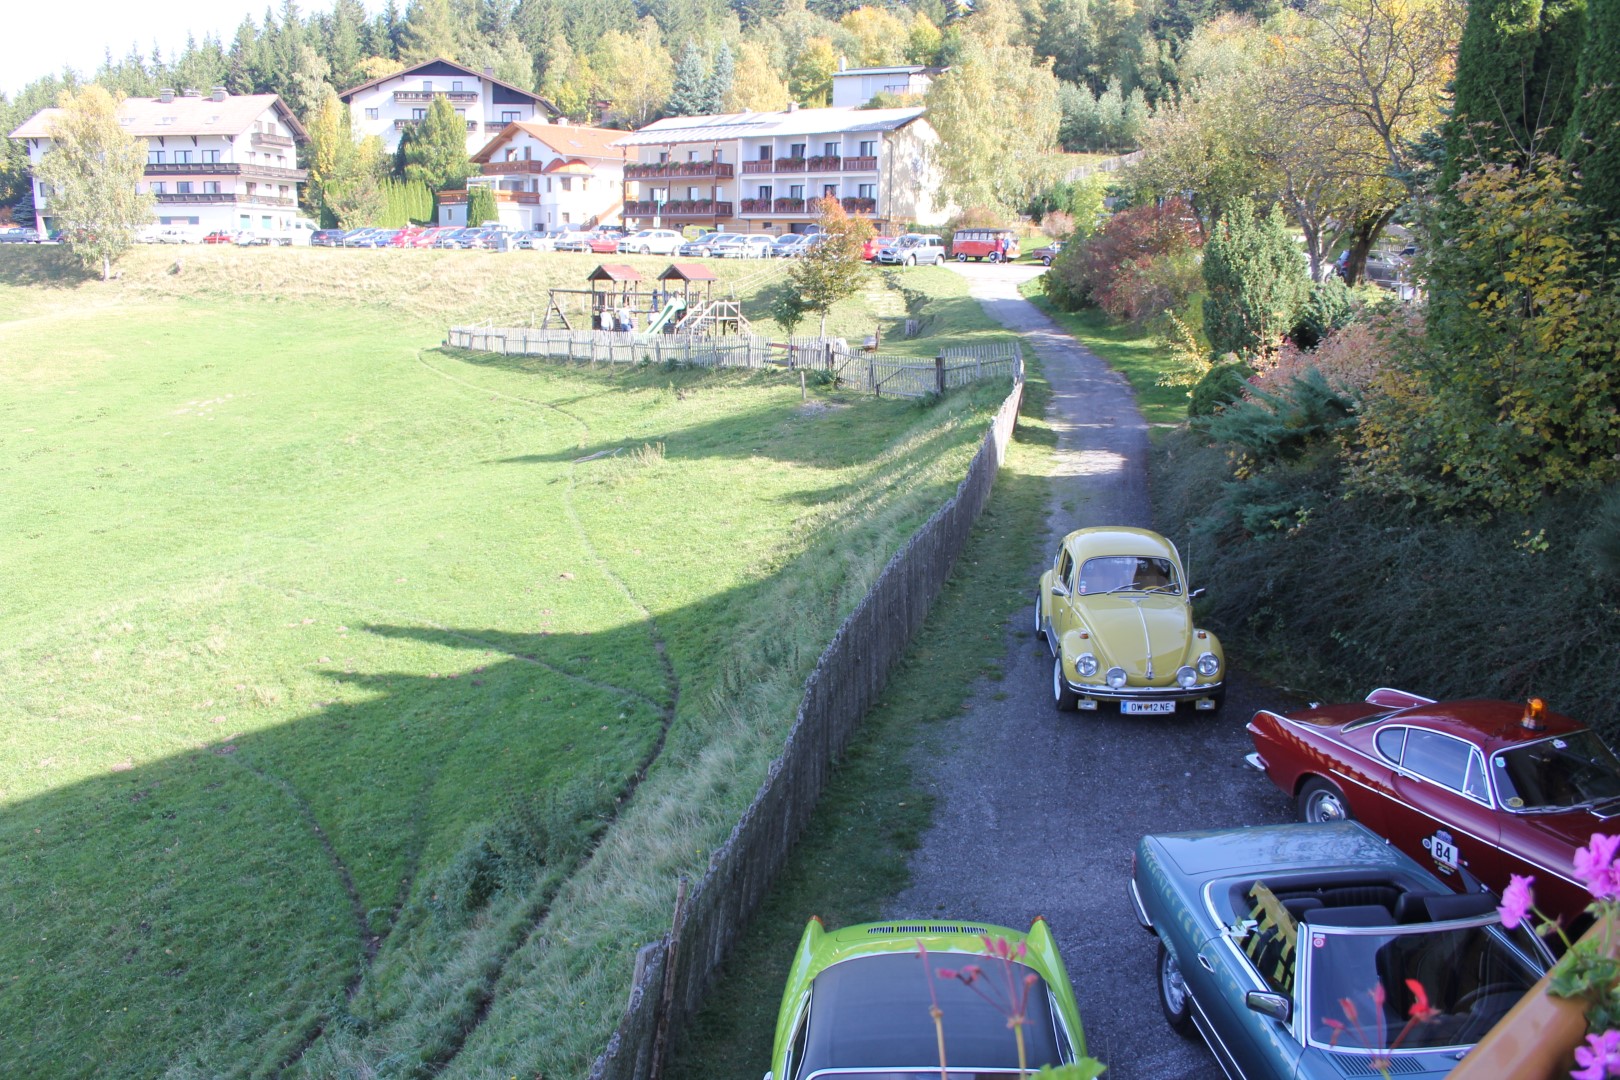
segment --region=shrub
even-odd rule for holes
[[[1310,368],[1318,370],[1335,386],[1356,393],[1364,392],[1375,383],[1392,363],[1401,338],[1420,331],[1417,315],[1409,308],[1399,308],[1353,322],[1326,335],[1312,351],[1286,341],[1274,357],[1256,363],[1256,373],[1250,381],[1253,388],[1272,391]]]
[[[1296,461],[1310,452],[1334,448],[1340,438],[1356,426],[1355,404],[1350,395],[1333,386],[1318,368],[1306,367],[1273,392],[1250,387],[1247,399],[1236,401],[1200,422],[1200,428],[1214,441],[1238,448],[1252,465],[1261,466]]]
[[[1304,350],[1315,349],[1326,336],[1350,323],[1356,315],[1355,298],[1342,278],[1332,273],[1326,280],[1311,283],[1295,323],[1288,335],[1289,341],[1284,344],[1285,349],[1291,345]]]
[[[1188,412],[1189,417],[1202,417],[1209,416],[1234,402],[1242,400],[1249,387],[1248,380],[1254,371],[1248,364],[1241,361],[1229,361],[1212,365],[1191,391]]]
[[[1202,272],[1207,291],[1204,303],[1205,331],[1216,354],[1231,352],[1247,358],[1268,356],[1278,348],[1284,334],[1294,326],[1304,305],[1311,282],[1279,210],[1274,206],[1268,215],[1258,216],[1250,199],[1237,199],[1212,229],[1203,254]]]
[[[1068,311],[1096,305],[1120,319],[1148,318],[1180,302],[1169,298],[1189,281],[1186,271],[1200,242],[1196,221],[1185,201],[1175,197],[1159,205],[1136,207],[1114,214],[1097,233],[1081,244],[1068,246],[1043,277],[1043,287],[1054,304]]]

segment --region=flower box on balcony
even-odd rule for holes
[[[841,205],[846,212],[859,213],[868,213],[875,212],[875,199],[863,197],[846,197],[841,200]]]
[[[771,202],[767,199],[759,199],[743,198],[741,202],[741,213],[771,213]]]
[[[804,213],[806,203],[803,198],[779,198],[774,201],[774,212],[781,213]]]
[[[836,171],[840,170],[842,163],[841,157],[834,155],[829,156],[814,156],[807,159],[808,170],[817,172]]]
[[[806,159],[802,157],[794,157],[792,158],[780,158],[776,160],[776,172],[797,171],[806,171]]]

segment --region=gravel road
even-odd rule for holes
[[[1243,725],[1256,708],[1296,705],[1282,693],[1244,676],[1238,655],[1223,711],[1217,718],[1187,714],[1164,718],[1056,713],[1051,702],[1049,653],[1032,632],[1032,614],[1026,607],[1006,627],[1005,679],[981,686],[962,714],[934,733],[918,755],[919,771],[937,797],[935,820],[911,860],[912,884],[888,905],[886,916],[985,920],[1021,929],[1044,914],[1059,941],[1076,990],[1090,1052],[1108,1065],[1107,1080],[1220,1080],[1222,1074],[1202,1042],[1179,1039],[1164,1022],[1157,999],[1154,940],[1136,925],[1126,894],[1131,852],[1143,833],[1282,822],[1293,818],[1290,804],[1269,782],[1242,765],[1251,746]],[[1039,355],[1053,390],[1050,414],[1060,436],[1046,528],[1049,553],[1072,528],[1106,524],[1152,526],[1147,473],[1148,432],[1127,382],[1018,295],[1017,285],[1040,271],[1032,268],[960,264],[976,299]],[[1029,567],[1031,604],[1040,567]]]

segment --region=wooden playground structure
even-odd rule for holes
[[[705,264],[676,262],[667,267],[651,285],[637,269],[627,264],[599,264],[587,277],[588,288],[551,288],[541,328],[550,328],[554,319],[563,329],[720,336],[747,334],[750,329],[735,293],[716,298],[713,292],[719,278]]]

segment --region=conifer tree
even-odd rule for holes
[[[1565,156],[1581,171],[1581,200],[1598,214],[1600,227],[1620,228],[1620,0],[1590,0],[1586,22],[1586,36],[1579,62],[1579,78],[1573,115],[1567,131]]]
[[[730,94],[735,76],[735,60],[729,43],[722,43],[705,86],[706,92],[703,113],[708,114],[717,114],[725,111],[725,103]]]
[[[472,170],[466,148],[466,125],[446,96],[435,96],[423,121],[407,130],[399,146],[404,179],[420,181],[434,192],[460,187]]]
[[[1292,327],[1309,294],[1310,284],[1305,264],[1280,212],[1274,207],[1268,215],[1257,216],[1252,200],[1238,198],[1215,225],[1203,251],[1202,271],[1207,292],[1203,307],[1206,334],[1216,357],[1234,353],[1244,360],[1268,354],[1277,348],[1283,335]]]
[[[696,44],[688,41],[675,68],[673,87],[665,110],[672,115],[683,116],[703,115],[713,111],[708,108],[709,96],[707,67]]]

